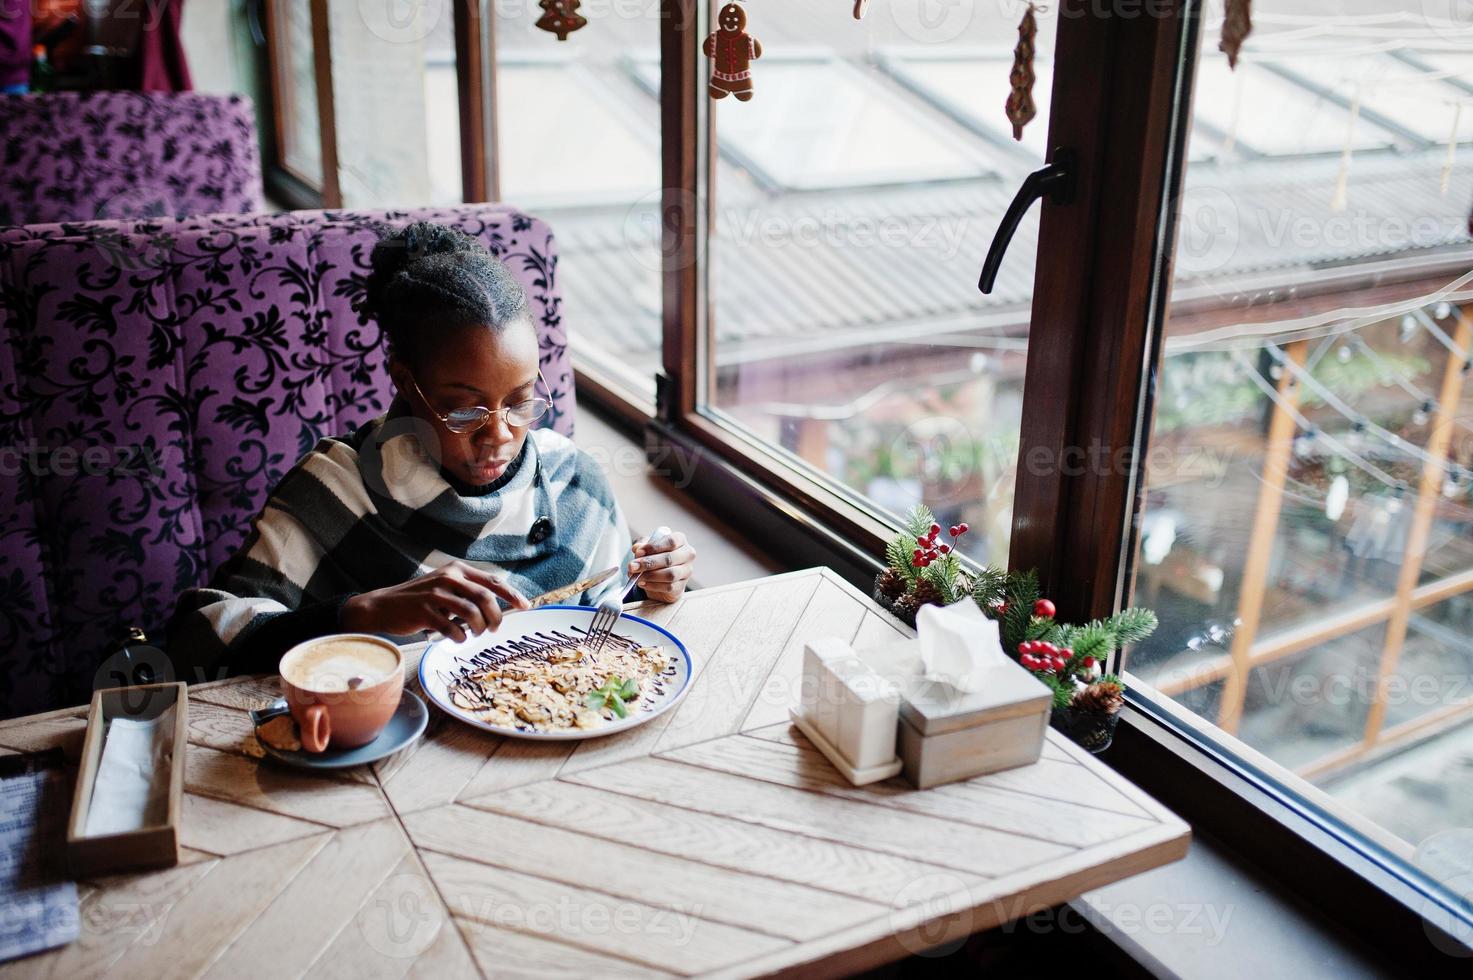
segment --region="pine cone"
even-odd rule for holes
[[[925,604],[943,604],[943,596],[938,586],[932,581],[925,579],[920,579],[916,583],[912,591],[917,608]]]
[[[903,595],[907,589],[907,583],[903,575],[891,568],[886,568],[876,577],[875,588],[877,592],[893,600]]]
[[[1124,705],[1124,689],[1120,684],[1109,681],[1100,681],[1090,685],[1074,696],[1071,706],[1075,711],[1095,713],[1101,715],[1115,715]]]
[[[907,593],[895,599],[891,610],[897,618],[909,624],[914,624],[916,614],[920,604],[917,600],[914,593]]]

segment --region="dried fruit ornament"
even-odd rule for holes
[[[1253,29],[1251,18],[1251,0],[1226,0],[1219,49],[1227,55],[1230,68],[1235,68],[1242,45]]]
[[[703,53],[714,61],[708,88],[711,99],[721,99],[731,94],[744,103],[753,97],[751,62],[761,57],[762,44],[746,32],[747,18],[745,10],[738,3],[727,3],[721,9],[717,18],[718,29],[707,37],[703,45]]]
[[[1032,95],[1032,89],[1036,79],[1033,65],[1037,30],[1035,15],[1036,5],[1029,3],[1018,28],[1019,38],[1010,75],[1011,90],[1006,103],[1006,115],[1011,123],[1015,140],[1022,141],[1023,128],[1036,116],[1036,108]]]

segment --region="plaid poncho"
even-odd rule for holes
[[[398,584],[459,558],[499,575],[530,597],[632,559],[630,534],[603,472],[565,437],[546,429],[529,433],[521,454],[495,483],[473,490],[452,486],[422,447],[433,444],[434,430],[396,405],[348,437],[323,439],[278,484],[239,551],[221,567],[208,586],[182,594],[169,629],[169,651],[184,680],[204,680],[241,672],[274,672],[280,656],[296,642],[341,630],[337,620],[342,603],[352,595]],[[622,574],[580,598],[593,605],[622,584]]]

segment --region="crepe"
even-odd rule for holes
[[[620,699],[629,715],[650,706],[655,695],[662,693],[665,675],[673,669],[673,660],[662,646],[642,646],[617,635],[595,654],[583,639],[556,633],[549,637],[535,637],[491,648],[471,659],[457,674],[446,678],[449,697],[454,705],[475,720],[499,727],[541,732],[599,728],[620,717],[612,705],[590,706],[589,695],[612,684],[616,687],[631,682],[637,693]]]

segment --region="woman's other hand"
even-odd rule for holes
[[[637,583],[647,596],[655,600],[669,603],[678,600],[683,593],[692,575],[696,552],[683,533],[676,531],[664,536],[652,543],[647,538],[637,542],[633,548],[634,560],[629,563],[628,574],[637,577]]]
[[[499,628],[504,613],[497,598],[505,600],[513,609],[529,608],[528,600],[515,589],[490,573],[458,560],[401,584],[353,596],[346,601],[340,613],[340,623],[345,631],[407,635],[426,630],[433,630],[454,641],[461,642],[469,636]]]

